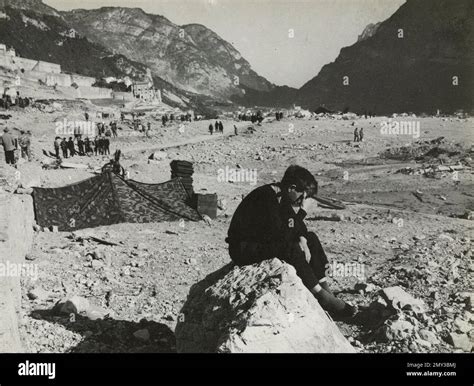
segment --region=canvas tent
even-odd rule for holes
[[[59,188],[34,188],[34,205],[37,224],[42,227],[57,226],[60,231],[68,231],[126,222],[138,223],[185,220],[197,221],[202,219],[198,212],[188,205],[190,198],[179,178],[158,184],[148,184],[130,180],[125,180],[115,174],[108,172],[77,183]]]

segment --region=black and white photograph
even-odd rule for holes
[[[434,380],[457,385],[467,374],[458,361],[466,363],[474,347],[474,171],[474,0],[0,0],[0,364],[17,356],[11,372],[17,381],[66,382],[70,376],[55,358],[93,358],[96,363],[126,354],[117,372],[138,358],[190,358],[184,354],[224,354],[211,357],[244,360],[254,354],[289,354],[289,359],[305,354],[309,361],[344,359],[362,361],[403,358],[396,371],[384,373],[411,382]],[[418,354],[433,354],[432,360],[416,360]]]

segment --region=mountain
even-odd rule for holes
[[[115,52],[119,52],[131,59],[145,64],[151,69],[152,73],[164,79],[177,87],[190,92],[226,99],[234,95],[243,95],[243,86],[258,91],[271,91],[275,86],[254,72],[250,65],[232,45],[204,26],[197,24],[192,24],[181,26],[175,24],[163,16],[148,14],[138,8],[103,7],[99,9],[91,10],[79,9],[61,13],[65,20],[81,34]]]
[[[131,61],[122,55],[116,55],[99,45],[92,43],[80,35],[73,37],[69,36],[70,28],[58,13],[57,17],[54,12],[43,12],[37,13],[24,7],[20,8],[7,6],[0,9],[6,15],[0,23],[0,42],[15,49],[18,56],[37,60],[41,60],[60,64],[64,72],[78,73],[82,75],[96,77],[111,76],[120,77],[128,75],[132,78],[140,79],[146,75],[146,65]],[[27,3],[39,3],[31,0]]]
[[[260,91],[244,87],[245,94],[240,96],[236,95],[232,96],[231,99],[236,104],[248,107],[260,106],[290,108],[294,105],[298,93],[298,89],[287,86],[276,86],[270,91]]]
[[[45,4],[40,0],[0,0],[0,10],[7,7],[25,10],[37,13],[38,14],[48,15],[60,17],[59,13],[53,8]]]
[[[377,26],[370,26],[354,45],[342,49],[334,62],[323,67],[317,76],[305,84],[298,92],[296,101],[305,107],[312,109],[323,106],[331,110],[343,110],[347,108],[355,112],[372,111],[379,114],[398,112],[433,113],[438,109],[447,113],[462,109],[471,111],[474,106],[474,43],[473,28],[474,2],[470,0],[408,0],[388,19]]]

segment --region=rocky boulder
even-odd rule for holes
[[[303,285],[294,268],[274,258],[255,265],[242,267],[228,265],[211,274],[191,288],[188,298],[182,309],[175,332],[178,352],[271,353],[351,353],[355,351],[307,288]]]

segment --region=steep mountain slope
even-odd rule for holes
[[[342,110],[348,107],[354,112],[372,111],[380,114],[405,111],[433,113],[438,109],[444,112],[452,112],[458,109],[472,110],[474,106],[474,45],[473,28],[474,2],[470,0],[408,0],[395,14],[375,28],[370,28],[357,43],[349,47],[343,48],[335,61],[323,67],[319,74],[303,86],[298,93],[297,102],[310,109],[323,105],[330,109]]]
[[[256,74],[248,63],[233,46],[204,26],[195,24],[179,26],[162,16],[148,14],[137,8],[104,7],[96,10],[76,10],[60,13],[79,32],[93,41],[149,66],[154,74],[187,91],[223,98],[227,98],[234,94],[242,95],[242,86],[261,91],[269,91],[274,87],[271,83]]]
[[[60,16],[55,16],[50,13],[37,13],[30,10],[6,7],[0,9],[8,16],[0,22],[0,42],[14,48],[19,56],[27,58],[52,62],[60,64],[63,71],[76,73],[92,77],[111,76],[119,77],[127,75],[133,78],[140,78],[146,74],[146,66],[129,60],[122,55],[114,55],[99,45],[92,43],[82,36],[70,37],[65,34],[71,29]]]
[[[31,11],[40,14],[50,15],[60,17],[59,12],[53,8],[43,3],[42,0],[0,0],[0,9],[8,7],[25,10]]]

